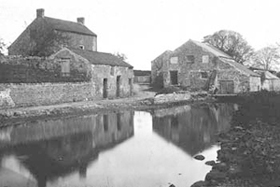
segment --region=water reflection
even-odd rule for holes
[[[47,186],[47,182],[56,180],[61,177],[77,172],[81,179],[86,178],[88,165],[97,159],[100,152],[113,147],[133,136],[134,131],[133,126],[133,120],[134,112],[127,111],[120,113],[110,113],[102,115],[93,115],[76,118],[60,119],[56,120],[38,121],[25,125],[3,128],[1,129],[0,154],[1,163],[0,168],[0,181],[6,181],[7,185],[0,182],[3,185],[12,186],[13,181],[7,181],[7,172],[14,171],[17,175],[18,183],[22,185],[31,186],[36,185],[40,187]]]
[[[171,109],[162,109],[154,111],[153,116],[153,130],[165,139],[173,143],[185,151],[188,155],[192,156],[212,146],[216,141],[216,135],[229,129],[230,125],[231,116],[236,107],[231,104],[209,104],[211,105],[197,106],[184,106],[178,107]]]
[[[121,187],[125,186],[138,187],[168,187],[172,182],[176,187],[189,186],[195,182],[204,179],[205,175],[211,168],[200,161],[195,160],[192,156],[202,151],[207,160],[212,160],[216,158],[216,152],[220,147],[215,145],[215,135],[228,129],[231,114],[234,109],[233,105],[218,104],[216,105],[192,106],[185,106],[156,110],[151,113],[145,112],[136,112],[124,111],[120,113],[112,113],[48,120],[39,120],[16,126],[0,128],[0,186],[57,187],[67,186],[72,187],[85,187],[106,186]]]

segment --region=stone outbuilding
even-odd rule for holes
[[[215,88],[219,94],[227,94],[251,91],[257,91],[261,89],[261,82],[260,75],[250,70],[242,64],[236,62],[233,58],[216,48],[210,45],[192,40],[189,40],[181,46],[173,51],[166,51],[154,60],[151,62],[152,78],[152,85],[162,85],[162,87],[167,87],[172,85],[184,87],[194,90],[207,90]]]
[[[77,72],[84,72],[81,74],[85,74],[90,77],[90,81],[92,82],[97,98],[107,98],[126,97],[132,95],[133,83],[133,67],[129,64],[123,61],[114,55],[109,53],[100,52],[81,49],[69,48],[63,48],[56,53],[50,56],[50,59],[53,59],[61,65],[61,73],[66,77],[72,74],[76,74],[76,78],[78,76]]]
[[[141,84],[150,84],[151,80],[151,71],[145,70],[134,70],[134,83]]]
[[[261,84],[262,82],[261,88],[262,90],[273,91],[280,91],[280,79],[275,75],[268,71],[262,70],[264,71],[260,70],[256,70],[255,72],[261,75]]]
[[[71,47],[76,48],[80,48],[88,50],[97,51],[97,35],[85,26],[85,18],[81,17],[77,18],[77,22],[68,21],[49,17],[45,16],[45,12],[44,9],[36,9],[37,16],[19,36],[8,48],[8,55],[20,55],[24,56],[37,55],[41,51],[43,51],[45,55],[39,55],[42,56],[50,56],[46,54],[49,49],[51,54],[57,51],[62,45]]]

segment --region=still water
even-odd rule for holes
[[[146,112],[122,111],[118,113],[112,113],[55,119],[51,119],[26,122],[13,126],[0,128],[0,186],[21,187],[121,187],[167,187],[173,184],[177,187],[188,186],[199,180],[203,179],[211,167],[204,164],[207,160],[216,160],[217,151],[219,147],[216,142],[216,134],[229,130],[232,113],[235,109],[235,105],[223,104],[195,106],[183,106],[165,109],[155,110],[150,113]],[[198,161],[192,157],[197,154],[202,154],[207,158],[203,161]]]

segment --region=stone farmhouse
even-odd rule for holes
[[[203,90],[216,89],[217,93],[224,94],[228,94],[252,91],[257,91],[261,89],[261,80],[260,75],[250,70],[243,65],[236,62],[228,55],[216,48],[205,43],[198,42],[193,40],[189,40],[181,46],[173,51],[166,51],[151,62],[152,85],[158,85],[162,87],[167,87],[172,85],[184,87],[196,90],[202,89]]]
[[[49,34],[54,33],[58,36],[65,37],[67,40],[67,46],[77,48],[81,48],[86,50],[97,51],[97,35],[89,29],[84,25],[85,21],[84,17],[77,18],[77,22],[66,21],[54,18],[46,17],[45,14],[44,9],[37,9],[37,17],[20,35],[8,48],[8,55],[17,55],[28,56],[33,51],[37,50],[35,43],[42,39],[42,37],[42,36],[46,36],[44,39],[50,39],[49,37],[56,37],[51,35],[48,37],[47,36]],[[47,43],[49,41],[39,41],[43,43]],[[53,46],[57,49],[61,46]]]
[[[108,98],[128,97],[132,94],[133,84],[133,68],[134,67],[112,54],[97,51],[97,35],[84,26],[84,18],[78,18],[78,23],[45,17],[43,9],[37,9],[37,17],[27,28],[14,42],[9,48],[9,56],[0,59],[0,95],[3,93],[6,97],[0,97],[0,108],[6,108],[28,106],[33,106],[54,104],[77,101],[94,100],[98,100]],[[68,37],[70,41],[67,46],[59,46],[56,51],[46,57],[36,57],[26,56],[27,50],[33,50],[32,30],[38,27],[46,29],[39,29],[40,32],[52,30],[62,33]]]

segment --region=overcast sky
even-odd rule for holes
[[[256,49],[278,42],[280,43],[280,1],[278,0],[81,0],[77,1],[65,0],[0,0],[0,37],[8,44],[12,43],[19,35],[36,17],[36,9],[41,8],[45,8],[45,16],[72,21],[76,21],[76,17],[85,17],[85,25],[98,35],[98,51],[114,53],[117,52],[124,53],[128,58],[128,62],[134,66],[134,69],[139,69],[146,70],[150,69],[150,62],[166,50],[173,50],[181,45],[190,39],[201,41],[205,35],[211,34],[222,29],[232,30],[240,33],[247,40],[250,45]]]

